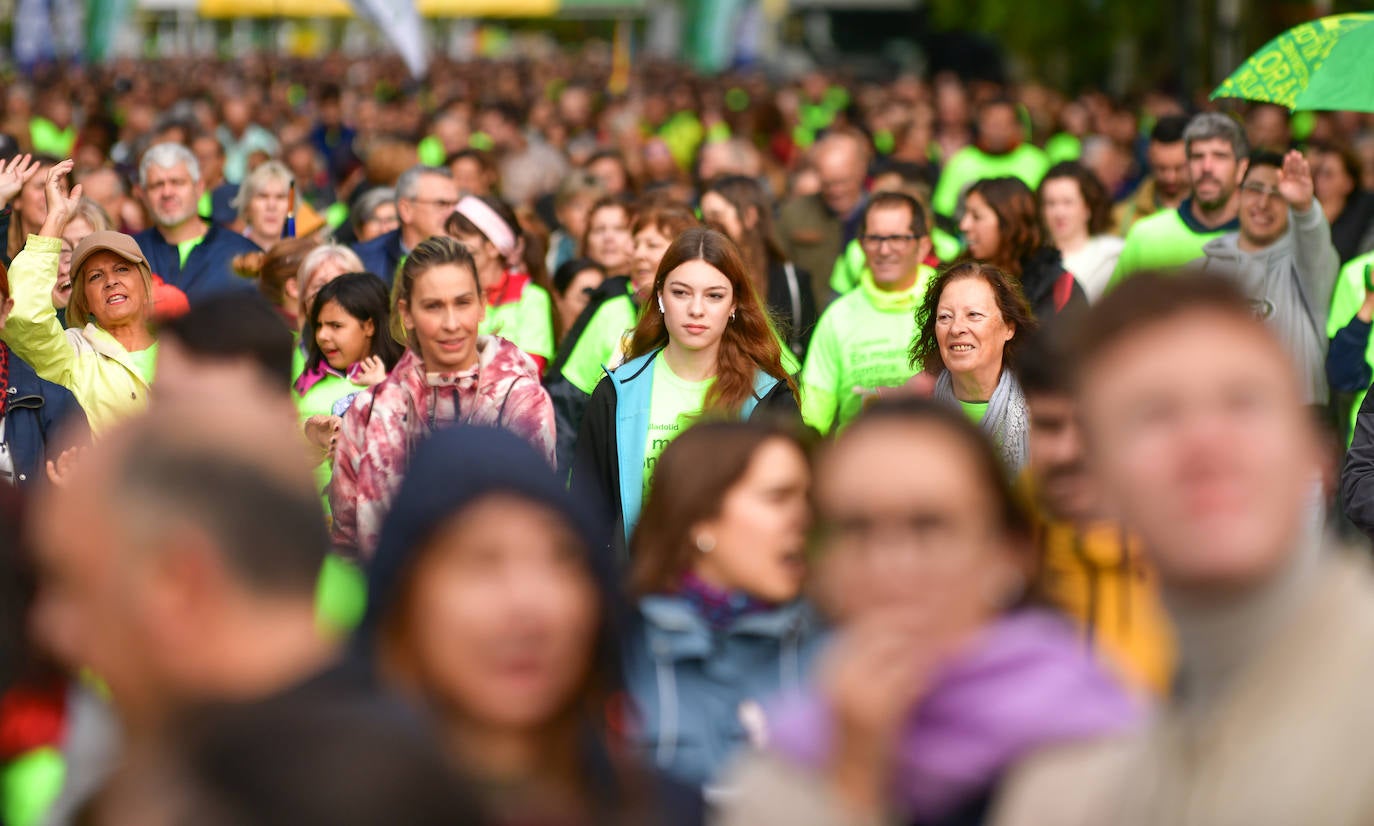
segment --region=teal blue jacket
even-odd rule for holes
[[[589,489],[606,507],[608,520],[618,526],[616,540],[622,563],[642,507],[644,454],[649,425],[655,360],[658,350],[630,360],[611,371],[600,381],[592,395],[582,422],[575,450],[570,485]],[[753,396],[742,406],[740,419],[750,419],[758,410],[800,421],[799,405],[788,383],[759,370],[755,378]]]

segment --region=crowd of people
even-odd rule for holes
[[[1374,117],[1344,112],[1295,115],[1266,103],[1226,110],[1157,92],[1130,98],[910,75],[875,82],[817,70],[784,82],[745,72],[709,78],[647,62],[620,80],[605,54],[590,50],[537,62],[439,63],[416,85],[396,61],[174,61],[63,68],[6,86],[0,143],[0,476],[0,825],[133,823],[834,824],[1365,823],[1374,812],[1358,753],[1374,711],[1361,689],[1374,670],[1374,590],[1364,537],[1374,525]]]

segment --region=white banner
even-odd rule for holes
[[[430,61],[430,52],[422,27],[420,15],[413,0],[350,0],[359,15],[377,27],[395,47],[405,62],[413,77],[420,78],[426,71]]]

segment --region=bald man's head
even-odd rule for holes
[[[871,152],[869,141],[860,133],[840,129],[819,140],[813,150],[814,164],[821,180],[821,196],[827,207],[835,214],[844,217],[849,216],[861,205]]]

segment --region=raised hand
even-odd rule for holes
[[[68,191],[66,177],[72,170],[75,164],[71,158],[60,162],[49,169],[45,179],[45,191],[48,213],[39,234],[48,237],[59,237],[68,217],[75,213],[82,194],[82,186],[78,185]]]
[[[23,187],[31,180],[40,168],[40,162],[32,159],[32,155],[25,154],[16,156],[0,167],[0,209],[22,191]]]
[[[355,374],[350,378],[353,384],[363,387],[372,387],[382,382],[388,376],[384,360],[380,356],[372,355],[359,362],[359,367]]]
[[[320,452],[321,460],[332,456],[337,445],[342,419],[338,417],[327,415],[314,415],[307,419],[303,427],[305,435],[310,444]]]
[[[1299,212],[1307,212],[1312,206],[1314,198],[1314,184],[1310,166],[1304,155],[1297,150],[1291,150],[1285,155],[1283,165],[1279,172],[1278,190],[1289,205]]]

